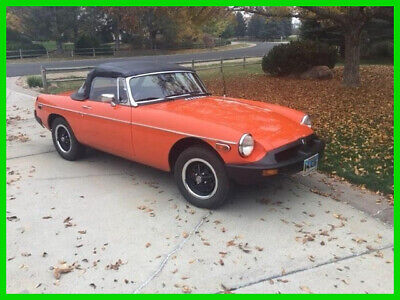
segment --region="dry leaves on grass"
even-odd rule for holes
[[[226,79],[228,97],[258,100],[285,106],[308,113],[313,121],[313,127],[318,135],[324,138],[327,142],[325,157],[321,162],[320,169],[371,189],[378,190],[387,194],[393,194],[393,146],[394,138],[393,133],[394,105],[393,66],[361,66],[360,70],[362,83],[360,87],[354,88],[344,87],[341,82],[343,67],[334,68],[335,79],[323,81],[273,77],[260,74],[239,73]],[[205,82],[209,90],[216,94],[220,94],[222,90],[221,80],[209,79],[205,78]]]

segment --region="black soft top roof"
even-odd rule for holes
[[[95,67],[92,71],[88,73],[85,83],[84,88],[71,95],[71,98],[75,100],[84,100],[88,98],[90,93],[90,89],[92,81],[95,77],[109,77],[113,78],[134,76],[148,73],[178,71],[193,71],[193,69],[181,66],[177,64],[169,63],[162,63],[151,61],[145,61],[141,60],[139,61],[132,60],[130,61],[123,61],[113,62],[101,64]]]
[[[161,72],[172,71],[193,71],[192,69],[180,66],[181,65],[170,63],[162,63],[151,61],[137,61],[133,60],[131,61],[122,61],[100,64],[93,70],[94,76],[109,77],[126,77],[144,74],[147,73]]]

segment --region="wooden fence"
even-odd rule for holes
[[[237,57],[226,59],[194,60],[194,59],[186,61],[177,62],[177,64],[189,66],[197,71],[205,70],[220,69],[221,72],[223,72],[224,68],[237,67],[241,67],[246,68],[246,66],[260,64],[262,57],[256,56],[244,56],[240,57]],[[71,67],[61,68],[48,68],[41,66],[41,72],[43,87],[46,91],[50,83],[62,82],[77,81],[82,81],[87,77],[78,77],[56,78],[48,78],[48,74],[53,73],[68,73],[84,71],[88,71],[93,70],[94,66]],[[254,59],[261,59],[255,62]]]

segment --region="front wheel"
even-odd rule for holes
[[[183,151],[179,156],[175,164],[174,171],[174,176],[180,191],[187,201],[198,207],[205,208],[216,208],[222,205],[225,201],[229,193],[230,183],[223,163],[214,152],[204,147],[194,146]]]

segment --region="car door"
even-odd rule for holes
[[[90,90],[90,94],[88,99],[82,102],[81,106],[83,114],[84,138],[86,144],[94,148],[110,153],[130,159],[132,159],[133,155],[131,128],[131,107],[124,86],[125,81],[121,78],[95,77],[92,82]],[[115,100],[111,103],[105,101],[105,94],[114,95]]]

